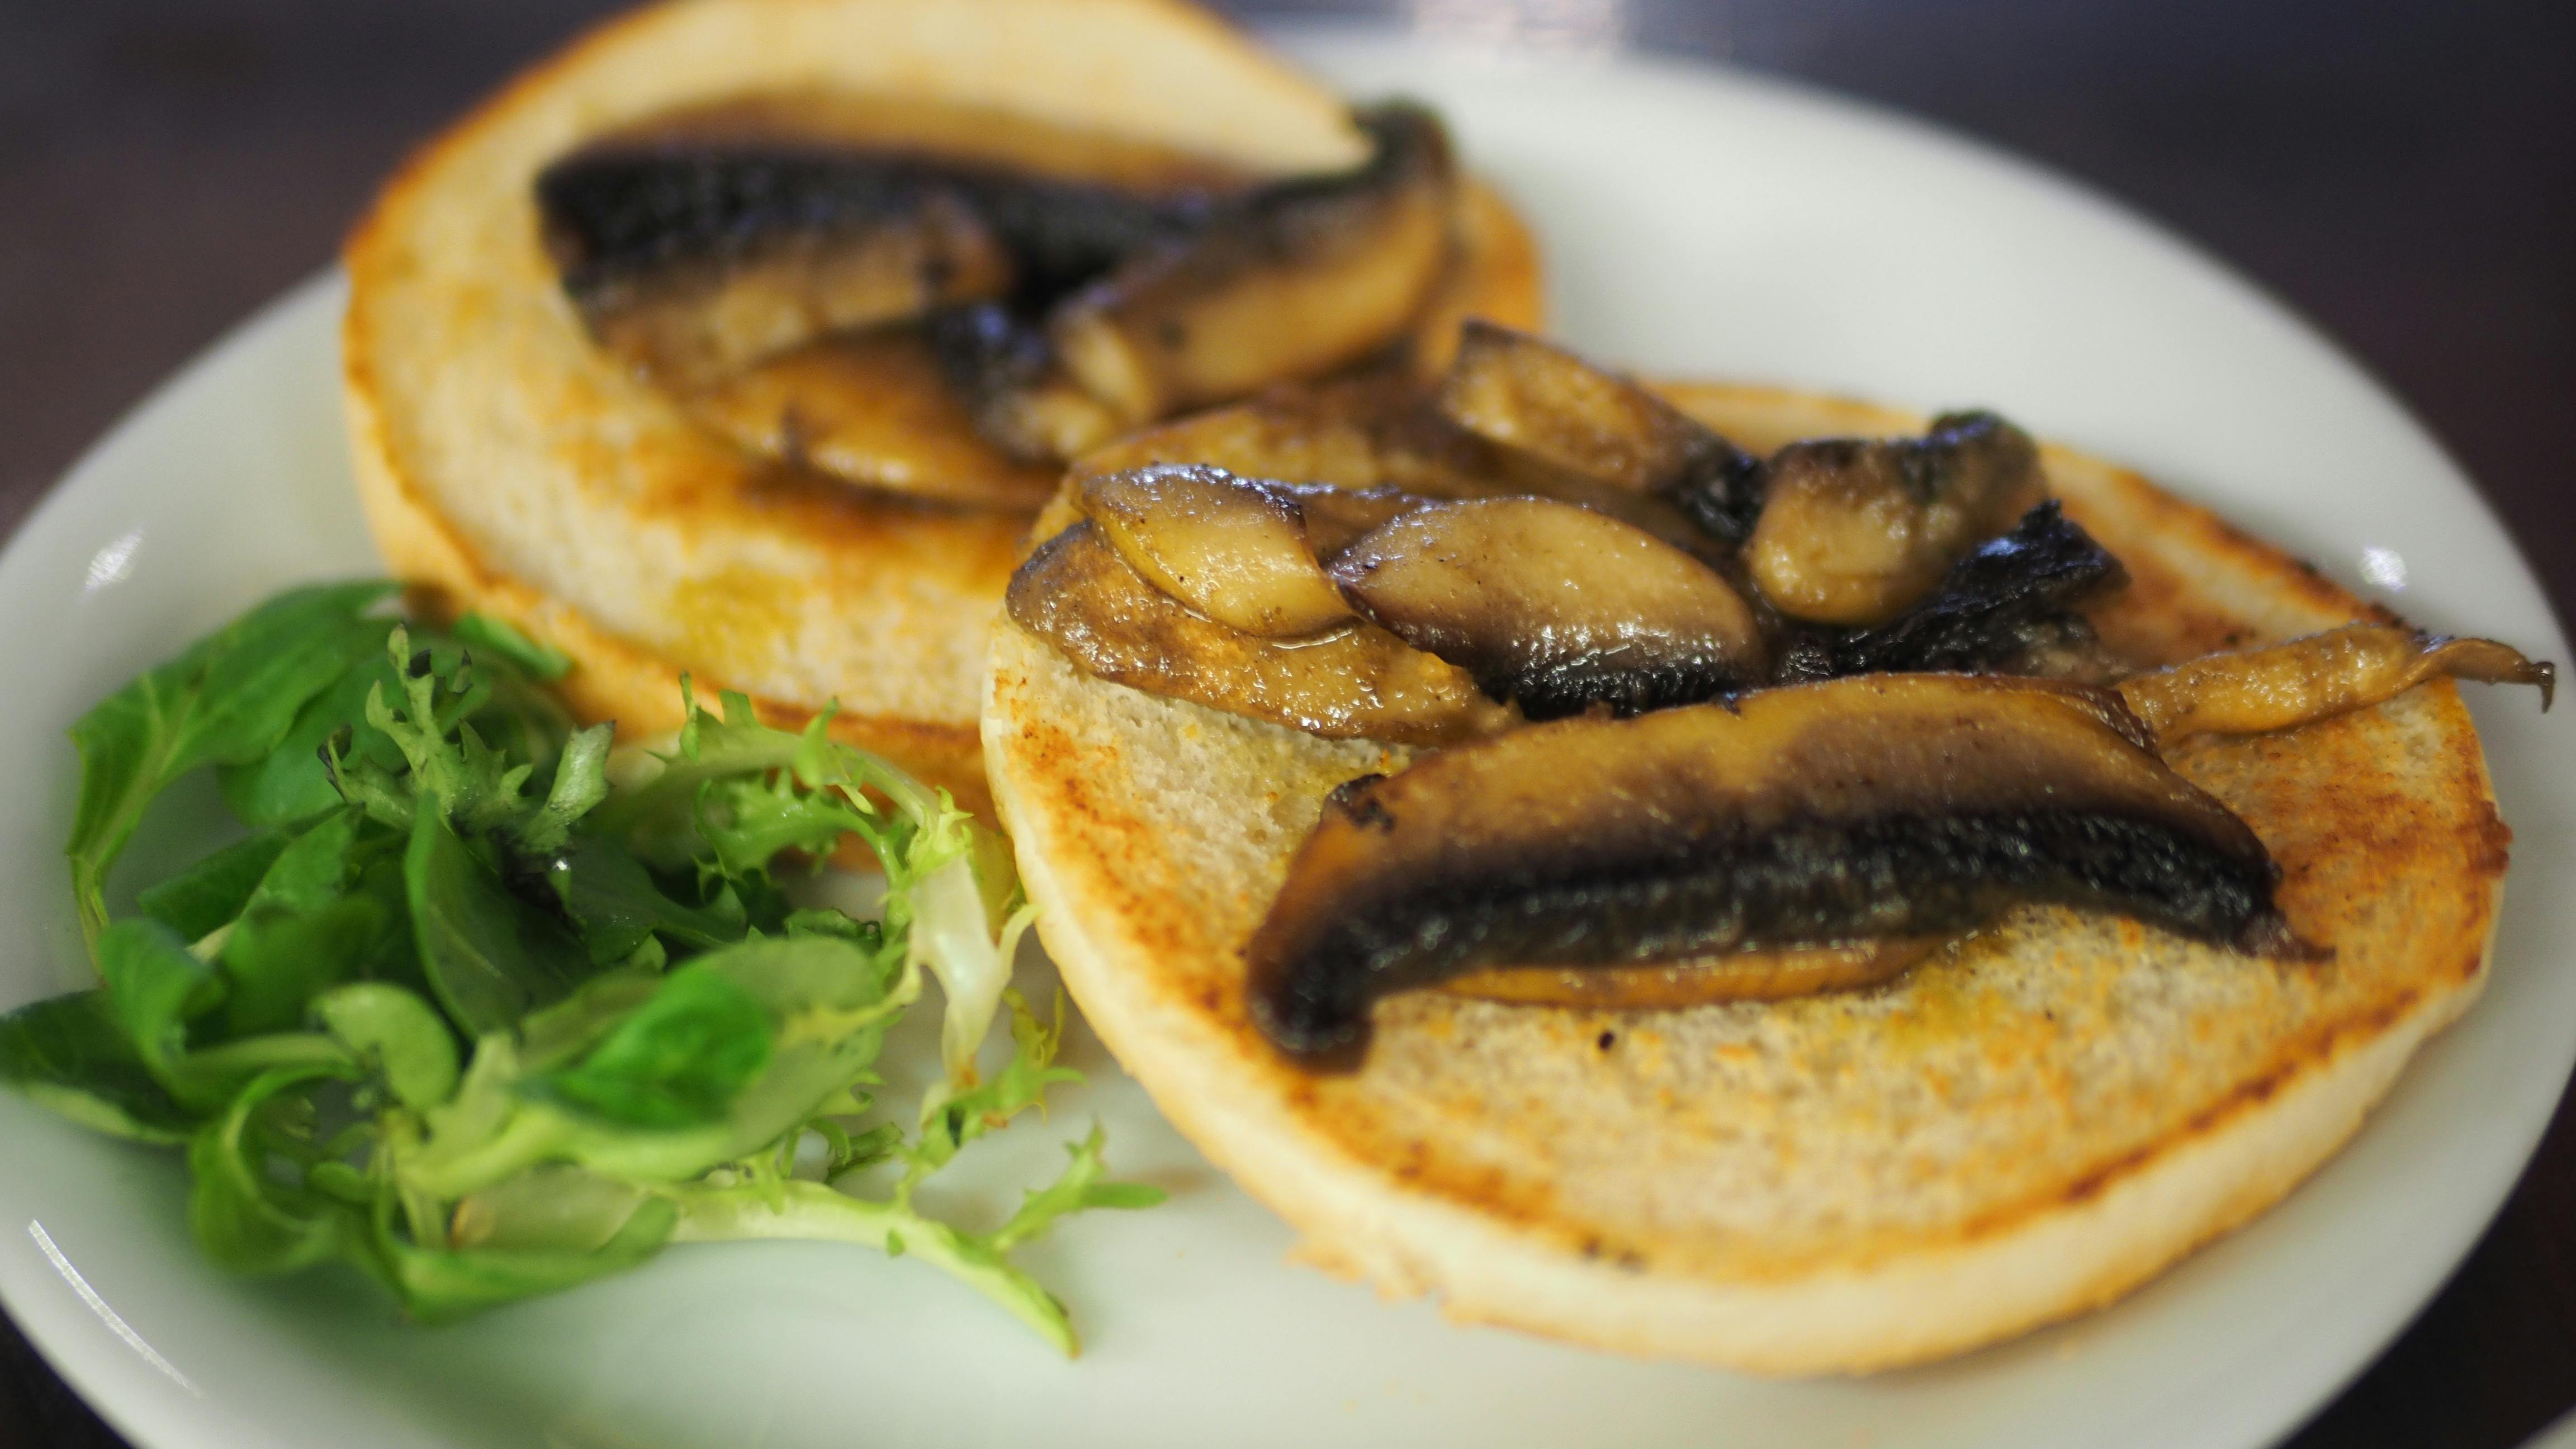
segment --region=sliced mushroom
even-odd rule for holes
[[[1479,438],[1441,416],[1429,397],[1399,375],[1374,371],[1319,384],[1282,386],[1254,399],[1141,430],[1076,460],[1077,477],[1164,462],[1205,462],[1242,475],[1357,491],[1387,489],[1436,500],[1537,495],[1592,508],[1689,550],[1708,541],[1671,503],[1577,474]],[[1329,555],[1337,546],[1319,538],[1319,550]]]
[[[1395,519],[1434,505],[1438,501],[1388,487],[1356,490],[1309,484],[1305,485],[1275,485],[1297,501],[1304,516],[1308,537],[1318,559],[1330,564],[1366,535]]]
[[[1885,623],[1932,590],[1952,563],[1979,542],[2001,532],[2038,502],[2043,482],[2036,447],[2023,432],[1989,412],[1941,416],[1919,440],[1824,439],[1791,444],[1765,464],[1764,502],[1744,555],[1752,581],[1782,614],[1810,622],[1863,627]]]
[[[1056,488],[1057,469],[1017,459],[987,439],[955,389],[950,386],[919,328],[902,325],[818,341],[754,365],[682,400],[697,417],[754,452],[880,490],[961,504],[1032,511]]]
[[[1306,641],[1287,643],[1258,638],[1203,617],[1152,587],[1103,537],[1094,523],[1085,520],[1048,539],[1015,573],[1005,598],[1011,619],[1048,641],[1086,672],[1113,682],[1330,737],[1362,737],[1403,744],[1443,744],[1509,728],[1519,716],[1485,698],[1465,672],[1362,622]]]
[[[975,107],[795,90],[737,98],[657,116],[597,139],[547,167],[535,187],[546,239],[567,288],[598,340],[665,387],[700,394],[756,363],[832,334],[920,316],[937,306],[1000,300],[1031,316],[1127,260],[1200,229],[1223,198],[1252,191],[1252,179],[1232,169],[1146,143],[1054,127]],[[803,398],[802,411],[824,411],[829,400]]]
[[[657,117],[592,142],[546,169],[536,187],[546,238],[568,290],[597,339],[747,447],[869,485],[960,501],[1026,506],[1022,477],[957,440],[952,415],[931,420],[909,355],[898,383],[857,398],[832,395],[858,379],[852,354],[818,343],[898,322],[921,322],[941,370],[982,440],[1020,463],[1061,463],[1161,415],[1401,351],[1453,261],[1457,186],[1445,136],[1429,112],[1393,105],[1354,117],[1374,147],[1356,170],[1267,182],[1153,146],[1053,128],[966,106],[886,106],[863,97],[794,92],[733,99]],[[971,463],[967,475],[926,484],[932,462]],[[926,433],[910,457],[892,434],[911,420]]]
[[[1321,383],[1284,385],[1242,402],[1198,412],[1131,433],[1074,461],[1076,477],[1161,463],[1208,463],[1243,476],[1355,490],[1389,487],[1440,498],[1489,496],[1502,466],[1492,447],[1449,424],[1426,406],[1420,391],[1406,378],[1374,371]]]
[[[613,147],[574,155],[548,169],[537,184],[549,241],[569,292],[599,342],[660,384],[683,392],[702,390],[756,361],[830,333],[912,317],[935,305],[1004,294],[1015,280],[1012,262],[1002,243],[956,191],[909,173],[807,155],[631,152]]]
[[[1528,334],[1473,320],[1464,326],[1459,352],[1438,399],[1443,415],[1473,433],[1579,475],[1611,483],[1626,491],[1667,499],[1713,536],[1732,546],[1746,541],[1759,510],[1760,462],[1645,388]]]
[[[2211,655],[2121,681],[2117,691],[2160,742],[2197,734],[2248,734],[2283,730],[2382,702],[2429,679],[2444,677],[2538,686],[2545,710],[2554,698],[2554,664],[2532,661],[2510,647],[2487,639],[2430,636],[2393,625],[2358,624],[2253,650]]]
[[[1441,504],[1406,514],[1359,539],[1331,564],[1330,574],[1372,619],[1413,645],[1468,669],[1492,697],[1515,700],[1531,719],[1556,718],[1602,703],[1623,714],[1705,699],[1762,681],[1768,668],[1755,616],[1741,597],[1706,564],[1637,528],[1588,509],[1540,498],[1502,498]]]
[[[1373,1000],[1487,966],[1592,966],[1675,960],[1705,953],[1940,935],[1979,925],[2021,902],[2117,911],[2200,940],[2261,952],[2292,941],[2271,899],[2278,871],[2251,829],[2110,721],[2124,713],[2116,697],[2007,679],[1910,675],[1856,677],[1620,720],[1566,719],[1443,751],[1401,772],[1338,790],[1290,864],[1280,893],[1247,947],[1252,1017],[1284,1052],[1313,1064],[1347,1063],[1364,1043]]]
[[[1285,182],[1259,191],[1186,241],[1141,257],[1068,301],[1050,322],[1058,352],[1071,375],[1129,426],[1351,364],[1397,340],[1431,293],[1451,260],[1453,162],[1438,120],[1421,108],[1393,105],[1355,115],[1376,145],[1371,161],[1348,175]]]
[[[1984,543],[1952,566],[1932,593],[1890,622],[1840,640],[1831,651],[1833,673],[2003,671],[2025,673],[2062,673],[2071,668],[2069,641],[2090,636],[2075,606],[2124,585],[2127,573],[2118,561],[2050,499],[2029,511],[2010,533]]]
[[[1353,610],[1316,559],[1302,507],[1291,492],[1202,465],[1163,465],[1085,479],[1079,488],[1083,509],[1123,558],[1153,586],[1214,621],[1263,638],[1289,638],[1314,634],[1354,618]]]

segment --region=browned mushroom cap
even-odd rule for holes
[[[1056,489],[1057,469],[1022,461],[989,441],[938,365],[918,328],[898,325],[853,335],[827,338],[758,363],[682,400],[699,419],[756,453],[874,488],[958,504],[1034,511]]]
[[[1154,144],[1060,128],[982,108],[818,91],[788,91],[735,98],[651,117],[591,141],[547,167],[535,184],[546,240],[567,288],[597,335],[667,385],[692,391],[757,359],[830,333],[918,315],[936,305],[1011,294],[1022,306],[1041,307],[1127,258],[1202,225],[1216,198],[1247,190],[1249,176]]]
[[[2531,661],[2507,645],[2484,639],[2430,636],[2395,626],[2359,624],[2266,647],[2207,656],[2119,682],[2118,692],[2161,742],[2203,733],[2242,734],[2282,730],[2381,702],[2430,679],[2446,677],[2538,686],[2546,710],[2554,692],[2554,664]]]
[[[1451,499],[1537,495],[1595,509],[1687,549],[1707,544],[1704,534],[1671,503],[1578,474],[1474,436],[1439,414],[1429,395],[1399,374],[1375,370],[1325,383],[1283,386],[1256,398],[1134,432],[1075,461],[1076,477],[1169,462],[1209,463],[1244,476],[1348,490],[1394,490],[1424,498]],[[1328,556],[1341,545],[1317,535],[1318,551]],[[1310,527],[1321,526],[1310,507]]]
[[[1148,584],[1086,520],[1050,538],[1016,571],[1005,597],[1011,619],[1048,641],[1086,672],[1113,682],[1330,737],[1362,737],[1403,744],[1442,744],[1510,727],[1519,716],[1485,698],[1466,673],[1366,623],[1292,645],[1259,638],[1204,618]]]
[[[1883,623],[1929,592],[1953,562],[1981,541],[2000,533],[2039,501],[2043,483],[2036,446],[2023,432],[1988,412],[1939,417],[1921,439],[1824,439],[1793,444],[1777,452],[1765,465],[1764,502],[1744,555],[1748,572],[1765,597],[1786,616],[1821,623],[1858,627]]]
[[[1002,294],[1013,284],[1012,260],[988,226],[953,193],[923,186],[898,187],[849,205],[850,215],[829,226],[780,225],[734,239],[710,237],[695,245],[617,246],[613,227],[573,203],[620,181],[650,191],[652,183],[625,175],[614,157],[575,157],[547,172],[544,194],[552,201],[550,229],[568,288],[597,340],[660,385],[685,393],[704,389],[762,359],[829,333],[913,317],[936,305]],[[769,170],[813,184],[810,169],[781,160]]]
[[[1298,499],[1288,490],[1201,465],[1162,465],[1084,479],[1079,488],[1083,509],[1131,567],[1159,590],[1218,623],[1264,638],[1288,638],[1313,634],[1354,618],[1353,610],[1317,561]]]
[[[1527,334],[1471,319],[1464,327],[1458,354],[1439,396],[1439,409],[1452,422],[1490,441],[1522,451],[1563,470],[1673,502],[1710,534],[1730,544],[1741,544],[1750,533],[1758,508],[1758,461],[1642,386]]]
[[[1692,702],[1763,680],[1768,667],[1756,620],[1742,598],[1707,565],[1648,533],[1591,510],[1540,498],[1502,498],[1435,505],[1406,514],[1357,540],[1331,565],[1330,574],[1374,620],[1412,644],[1468,669],[1490,696],[1516,701],[1530,718],[1556,718],[1604,702],[1621,714]]]
[[[817,419],[862,416],[870,404],[835,395],[847,369],[835,354],[785,359],[818,340],[976,301],[1001,301],[1032,315],[1127,259],[1201,228],[1221,198],[1250,191],[1252,179],[1232,169],[1144,142],[1060,128],[969,106],[801,91],[743,97],[657,116],[593,141],[549,166],[535,186],[547,242],[569,293],[600,342],[697,407],[701,416],[759,450],[785,455]],[[1065,380],[1054,394],[1022,385],[1010,421],[1085,446],[1108,434],[1099,405]],[[881,429],[863,443],[815,448],[803,461],[831,472],[848,460],[854,482],[909,491],[919,470],[886,466]],[[744,371],[775,358],[784,365],[751,378]],[[984,492],[971,476],[960,492]]]
[[[2110,721],[2125,713],[2115,697],[2012,680],[1935,675],[1861,676],[1618,720],[1558,720],[1441,752],[1392,777],[1372,777],[1339,791],[1291,862],[1281,892],[1247,948],[1253,1018],[1285,1052],[1315,1064],[1347,1059],[1365,1039],[1371,1001],[1487,965],[1583,966],[1668,961],[1708,952],[1946,934],[1983,923],[2018,902],[2047,902],[2120,912],[2198,939],[2263,951],[2289,941],[2271,897],[2278,872],[2250,829]]]
[[[1454,167],[1437,118],[1417,107],[1393,105],[1359,113],[1354,118],[1376,141],[1372,160],[1349,175],[1283,183],[1258,192],[1193,238],[1141,257],[1068,301],[1050,322],[1058,353],[1073,377],[1129,425],[1352,364],[1396,340],[1432,292],[1450,261]]]
[[[1406,377],[1375,371],[1321,383],[1284,385],[1245,401],[1180,417],[1124,436],[1075,460],[1072,470],[1077,477],[1162,463],[1207,463],[1243,476],[1352,490],[1387,488],[1438,498],[1490,496],[1504,467],[1493,447],[1446,422],[1427,406],[1423,392]]]

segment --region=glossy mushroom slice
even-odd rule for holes
[[[1623,715],[1694,701],[1763,681],[1768,667],[1757,621],[1744,599],[1705,563],[1639,529],[1591,510],[1547,499],[1521,497],[1446,503],[1411,512],[1363,536],[1333,561],[1329,573],[1372,619],[1413,645],[1467,669],[1493,698],[1515,700],[1532,719],[1556,718],[1602,704]]]
[[[1751,948],[1810,946],[1955,933],[2032,901],[2119,912],[2203,941],[2263,952],[2292,941],[2271,899],[2278,871],[2250,828],[2117,726],[2120,705],[2063,687],[1955,675],[1861,676],[1618,720],[1566,719],[1445,751],[1396,774],[1340,789],[1290,863],[1282,890],[1247,947],[1250,1006],[1257,1025],[1289,1055],[1318,1066],[1354,1060],[1376,998],[1483,967],[1628,965]]]
[[[1826,655],[1828,672],[1835,675],[1880,672],[2003,672],[2102,680],[2109,672],[2077,607],[2125,585],[2127,576],[2120,562],[2050,500],[2030,510],[2010,533],[1982,544],[1951,567],[1935,590],[1893,621],[1834,640]]]
[[[1357,491],[1392,489],[1426,498],[1451,499],[1536,495],[1593,508],[1689,550],[1709,542],[1695,525],[1668,502],[1559,468],[1477,437],[1444,418],[1410,378],[1381,368],[1323,382],[1282,386],[1249,400],[1135,431],[1075,461],[1077,477],[1164,462],[1205,462],[1245,476]]]
[[[1459,352],[1438,398],[1441,413],[1466,430],[1567,471],[1671,502],[1712,536],[1730,545],[1742,544],[1751,533],[1760,504],[1760,461],[1636,383],[1532,336],[1477,320],[1463,328]]]
[[[2039,501],[2043,485],[2037,449],[2026,433],[1990,413],[1972,412],[1938,417],[1921,439],[1825,439],[1790,444],[1765,464],[1764,502],[1744,554],[1748,572],[1755,585],[1784,616],[1823,624],[1861,628],[1885,623],[1932,590],[1952,563],[1981,541],[2001,533]]]
[[[922,317],[935,309],[986,301],[1032,316],[1129,259],[1198,230],[1224,199],[1254,190],[1251,176],[1156,144],[1050,126],[979,107],[821,92],[790,91],[736,98],[655,116],[590,142],[546,168],[535,187],[545,238],[565,286],[597,340],[741,441],[775,454],[798,420],[864,407],[832,396],[841,368],[800,357],[756,378],[744,371],[831,337]],[[915,491],[884,478],[872,446],[852,481]],[[822,447],[807,461],[826,470],[842,450]]]
[[[954,504],[1034,511],[1057,486],[1058,469],[1022,460],[989,440],[957,391],[951,386],[920,329],[900,325],[818,341],[766,359],[683,400],[696,416],[752,452],[876,489]]]
[[[1306,641],[1284,642],[1258,638],[1201,616],[1149,584],[1104,538],[1094,523],[1084,520],[1045,541],[1015,573],[1004,602],[1011,619],[1046,640],[1086,672],[1112,682],[1329,737],[1368,738],[1401,744],[1444,744],[1506,729],[1519,721],[1516,713],[1487,699],[1464,671],[1409,646],[1380,628],[1357,623]]]
[[[2253,650],[2211,655],[2121,681],[2117,692],[2161,743],[2195,734],[2249,734],[2282,730],[2379,703],[2428,680],[2443,677],[2537,686],[2546,710],[2554,695],[2555,665],[2530,660],[2507,645],[2485,639],[2430,636],[2397,625],[2358,624]]]
[[[1330,564],[1361,539],[1393,520],[1436,505],[1440,501],[1388,487],[1355,490],[1308,484],[1299,485],[1274,485],[1298,502],[1305,519],[1308,537],[1318,559]]]
[[[1353,619],[1352,607],[1318,563],[1299,500],[1291,491],[1202,465],[1161,465],[1084,479],[1079,488],[1081,507],[1127,563],[1159,590],[1220,624],[1267,639],[1309,636]]]
[[[1024,547],[1029,552],[1085,515],[1082,495],[1094,481],[1120,474],[1177,466],[1206,467],[1257,483],[1260,488],[1297,503],[1313,556],[1328,562],[1369,530],[1448,495],[1428,496],[1375,481],[1383,473],[1326,441],[1281,429],[1264,401],[1216,410],[1138,433],[1082,457],[1068,471],[1063,489],[1038,513]],[[1292,465],[1321,463],[1325,481],[1281,482],[1280,477],[1312,477],[1314,471]]]
[[[1492,446],[1451,425],[1426,406],[1421,391],[1405,377],[1374,369],[1328,382],[1283,385],[1241,402],[1188,415],[1133,432],[1074,461],[1075,477],[1164,463],[1207,463],[1244,476],[1357,491],[1388,487],[1436,498],[1492,496],[1505,465]]]
[[[1355,363],[1398,340],[1435,288],[1451,260],[1454,166],[1446,138],[1435,116],[1416,107],[1390,104],[1354,115],[1376,147],[1369,163],[1347,175],[1281,182],[1249,196],[1189,240],[1143,256],[1070,299],[1051,319],[1051,334],[1064,365],[1079,383],[1129,426]]]
[[[757,360],[834,332],[916,316],[936,305],[1007,293],[1015,270],[1002,241],[957,191],[916,170],[820,154],[757,151],[636,149],[614,142],[574,154],[548,168],[536,185],[548,243],[567,289],[598,341],[666,388],[697,392]]]

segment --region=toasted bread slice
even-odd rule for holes
[[[1420,991],[1382,1002],[1366,1063],[1352,1076],[1310,1076],[1285,1061],[1245,1016],[1241,952],[1331,786],[1401,758],[1369,742],[1332,741],[1095,681],[1007,620],[994,633],[984,726],[988,771],[1052,955],[1099,1035],[1187,1136],[1301,1232],[1305,1257],[1396,1294],[1436,1293],[1450,1313],[1617,1350],[1783,1374],[1866,1370],[1947,1355],[2107,1302],[2278,1199],[2349,1137],[2423,1039],[2462,1011],[2480,988],[2507,848],[2471,721],[2449,682],[2279,736],[2188,742],[2172,762],[2250,821],[2284,869],[2279,900],[2298,933],[2332,949],[2324,963],[2246,959],[2111,917],[2029,907],[1879,989],[1657,1012],[1517,1006]],[[2324,629],[2369,611],[2292,560],[2126,472],[2053,448],[2044,463],[2066,510],[2124,559],[2135,581],[2095,622],[2131,656],[2159,660]],[[1859,405],[1750,388],[1670,388],[1673,400],[1749,448],[1822,433],[1914,432],[1921,420]]]
[[[979,805],[984,799],[975,726],[987,624],[996,612],[1027,515],[906,503],[763,465],[699,425],[591,341],[543,250],[531,184],[541,168],[586,139],[656,114],[758,92],[829,88],[974,108],[1181,149],[1262,175],[1348,165],[1364,150],[1341,101],[1202,10],[1171,0],[685,0],[624,16],[527,74],[415,157],[389,185],[346,248],[353,292],[343,335],[346,396],[362,500],[387,563],[444,609],[491,611],[574,656],[569,694],[584,712],[648,734],[680,722],[676,674],[691,671],[701,690],[740,688],[773,716],[792,720],[839,702],[835,729]],[[1461,220],[1467,255],[1438,309],[1535,322],[1539,304],[1533,246],[1507,206],[1479,190]]]

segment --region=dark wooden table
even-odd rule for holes
[[[2576,595],[2576,466],[2576,6],[2549,0],[2185,0],[2159,5],[2021,0],[1353,0],[1237,7],[1254,13],[1371,16],[1534,39],[1603,37],[1794,75],[1930,116],[2053,164],[2135,202],[2283,294],[2393,384],[2478,479],[2536,564],[2563,619]],[[610,5],[594,0],[0,0],[0,529],[12,528],[74,456],[152,384],[251,308],[327,260],[344,225],[403,151],[504,76]],[[2535,1164],[2459,1274],[2392,1349],[2291,1442],[2305,1449],[2380,1445],[2505,1449],[2576,1402],[2576,1114],[2563,1107]],[[119,1443],[0,1319],[0,1444],[66,1449]]]

